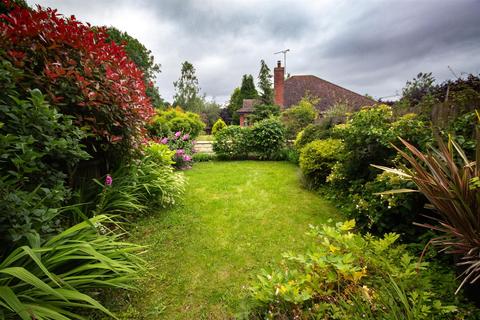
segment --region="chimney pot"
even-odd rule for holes
[[[277,62],[277,67],[281,67],[281,62],[279,59]]]

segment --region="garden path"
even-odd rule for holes
[[[339,219],[338,212],[316,194],[301,188],[298,176],[298,167],[284,162],[267,162],[243,161],[239,162],[211,162],[195,164],[193,169],[185,172],[188,180],[185,200],[174,208],[157,214],[140,221],[133,236],[136,241],[151,247],[145,257],[152,268],[142,285],[143,289],[133,300],[129,313],[129,319],[134,319],[133,314],[143,315],[144,319],[225,319],[241,316],[251,307],[247,297],[249,285],[262,268],[266,268],[281,259],[281,254],[286,251],[304,251],[311,241],[305,234],[309,224],[319,224],[331,218]]]

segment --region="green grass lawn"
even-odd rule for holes
[[[146,319],[226,319],[241,315],[249,306],[247,298],[248,287],[260,270],[280,260],[283,252],[290,250],[304,250],[310,241],[305,234],[309,224],[319,224],[331,218],[338,221],[339,213],[317,195],[302,188],[298,180],[297,167],[289,163],[244,161],[240,162],[213,162],[196,164],[192,170],[186,172],[188,184],[185,200],[176,207],[140,221],[133,236],[135,241],[149,246],[149,250],[145,257],[152,268],[142,285],[143,290],[133,298],[133,308]]]

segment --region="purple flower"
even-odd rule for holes
[[[185,134],[182,138],[183,141],[185,141],[189,139],[190,138],[189,134]]]
[[[105,185],[110,186],[111,186],[113,181],[112,177],[108,174],[107,175],[105,179]]]
[[[175,137],[177,138],[180,137],[181,133],[180,131],[179,131],[175,133]]]
[[[192,144],[195,145],[196,144],[196,140],[192,140]]]
[[[186,155],[183,155],[183,161],[187,162],[191,161],[192,158],[188,155],[184,154]]]
[[[179,155],[183,155],[185,153],[183,149],[178,149],[177,151],[176,149],[176,154]]]
[[[161,139],[160,143],[163,144],[167,144],[168,142],[168,138],[164,137],[166,138]]]

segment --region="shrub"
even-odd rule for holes
[[[396,153],[390,144],[396,137],[394,132],[390,130],[393,115],[391,107],[384,105],[380,105],[375,107],[364,107],[358,112],[353,114],[350,120],[344,125],[338,125],[333,128],[333,136],[343,140],[345,144],[346,155],[342,163],[345,175],[348,181],[359,180],[363,181],[368,180],[372,180],[377,173],[371,169],[370,164],[382,161],[379,164],[389,163]]]
[[[227,127],[226,123],[222,120],[224,119],[218,119],[214,124],[211,131],[212,135],[214,135],[218,132]]]
[[[318,187],[323,184],[330,173],[334,165],[341,157],[344,147],[342,141],[337,139],[327,139],[325,140],[320,140],[314,141],[306,145],[301,151],[299,161],[300,167],[303,173],[311,187]]]
[[[315,246],[309,251],[303,254],[285,253],[283,263],[269,272],[265,271],[259,276],[255,285],[251,288],[252,296],[257,303],[257,316],[270,319],[394,319],[456,319],[463,316],[471,315],[467,308],[461,309],[451,304],[460,302],[447,292],[442,292],[439,283],[453,285],[453,280],[437,272],[425,262],[418,264],[417,259],[410,255],[404,248],[393,245],[399,236],[392,233],[379,238],[352,233],[352,229],[355,225],[354,220],[336,224],[336,228],[326,225],[312,228],[309,234],[315,239]]]
[[[169,136],[172,133],[179,132],[188,133],[192,138],[196,138],[205,127],[205,124],[201,120],[198,114],[191,112],[184,112],[181,108],[177,107],[162,111],[157,111],[157,115],[153,117],[148,126],[150,133],[152,137],[160,138]]]
[[[289,139],[294,139],[298,133],[308,125],[313,123],[317,116],[317,113],[314,107],[314,103],[304,97],[297,105],[291,107],[283,112],[282,113],[281,118],[286,128],[286,134]]]
[[[447,144],[440,140],[438,142],[439,148],[431,150],[425,154],[404,140],[401,140],[407,148],[407,152],[397,149],[403,158],[407,160],[411,168],[403,167],[398,170],[377,166],[377,167],[412,180],[420,192],[425,195],[438,215],[431,218],[438,223],[434,225],[429,223],[419,224],[423,227],[441,232],[443,234],[433,239],[432,243],[441,247],[445,252],[461,256],[458,265],[463,266],[465,270],[462,275],[463,280],[459,289],[466,283],[474,283],[479,279],[480,271],[479,247],[480,239],[479,233],[480,225],[478,214],[480,207],[480,171],[478,165],[480,158],[480,146],[477,142],[480,138],[480,128],[477,127],[477,140],[476,161],[470,161],[460,146],[453,139]],[[399,190],[404,192],[414,190]]]
[[[168,146],[168,148],[174,152],[173,159],[173,163],[176,168],[185,169],[190,168],[192,161],[192,157],[194,153],[194,142],[191,138],[190,134],[187,133],[183,134],[179,130],[169,136],[161,139],[160,143]]]
[[[285,144],[285,129],[283,125],[279,120],[272,118],[256,122],[251,130],[251,135],[249,136],[251,149],[261,160],[273,160],[277,158],[279,153]]]
[[[275,105],[262,104],[258,104],[253,106],[253,111],[248,117],[248,122],[249,124],[253,124],[259,121],[270,118],[271,117],[276,117],[280,114],[280,110],[279,106]]]
[[[216,160],[216,155],[207,153],[197,153],[193,155],[193,162],[205,162],[212,161]]]
[[[122,45],[118,45],[113,42],[108,42],[108,35],[105,28],[93,28],[76,20],[73,16],[69,18],[64,17],[52,9],[39,8],[35,10],[17,7],[8,13],[0,16],[0,40],[1,57],[24,70],[25,76],[17,79],[17,89],[37,88],[46,94],[48,100],[58,108],[61,113],[75,117],[75,124],[88,134],[88,138],[83,141],[88,147],[88,151],[95,159],[108,161],[114,164],[135,152],[145,136],[144,127],[154,111],[148,98],[142,72],[137,67],[133,61],[129,59]],[[20,91],[20,96],[26,95]]]
[[[69,200],[71,191],[66,182],[71,185],[73,173],[79,161],[89,158],[80,142],[85,136],[81,130],[74,126],[72,118],[61,114],[47,103],[43,94],[38,90],[31,90],[24,99],[20,97],[16,87],[17,78],[23,76],[22,72],[4,60],[0,60],[0,159],[0,196],[2,200],[0,209],[3,213],[0,217],[0,239],[3,244],[1,251],[7,252],[15,245],[25,244],[33,239],[44,238],[60,229],[61,210],[54,209],[62,206]]]
[[[249,148],[248,143],[250,139],[251,128],[243,128],[239,126],[229,126],[224,129],[220,131],[215,135],[213,145],[213,150],[220,159],[244,159],[247,157]]]
[[[96,202],[95,214],[113,214],[127,216],[134,216],[143,215],[159,208],[164,208],[173,205],[182,197],[184,190],[184,178],[182,174],[175,172],[171,164],[173,163],[172,158],[175,153],[169,149],[166,145],[151,143],[144,147],[144,157],[139,161],[123,166],[112,174],[112,181],[111,185],[104,184],[97,182],[102,189]]]
[[[325,122],[319,124],[310,124],[297,134],[296,139],[294,145],[297,150],[301,150],[305,145],[315,140],[320,140],[330,138],[331,134],[330,132],[329,123]]]
[[[86,310],[96,309],[114,318],[113,314],[92,297],[102,288],[114,288],[133,289],[132,282],[138,279],[139,272],[144,269],[144,262],[136,255],[142,248],[136,245],[124,242],[121,238],[122,234],[113,230],[116,226],[116,222],[106,215],[100,215],[72,227],[55,236],[42,245],[26,246],[18,247],[0,262],[0,314],[3,319],[80,319],[84,318],[78,313],[81,309]]]
[[[376,176],[375,179],[364,184],[358,193],[353,193],[348,196],[349,208],[349,217],[356,218],[358,226],[375,234],[382,234],[386,232],[395,232],[402,235],[402,240],[410,242],[419,242],[422,230],[413,226],[413,222],[418,221],[420,215],[424,212],[425,198],[419,193],[412,194],[401,193],[379,194],[387,190],[406,189],[412,189],[415,185],[407,179],[385,172]]]

